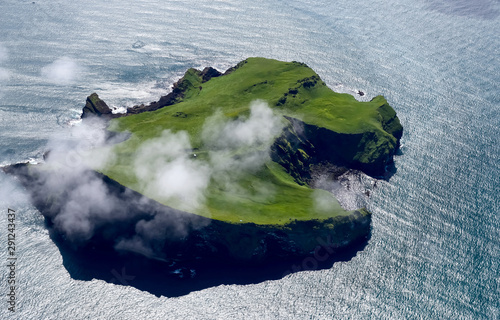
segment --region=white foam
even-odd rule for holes
[[[112,114],[122,114],[127,113],[127,108],[124,106],[111,106],[112,112]]]
[[[82,119],[80,118],[76,119],[73,119],[69,120],[68,124],[70,125],[68,126],[74,126],[82,122]]]
[[[28,159],[28,163],[33,164],[38,164],[42,162],[40,159],[30,158]]]
[[[102,84],[101,90],[99,88],[99,96],[113,109],[117,109],[112,113],[122,113],[126,112],[126,108],[142,103],[146,104],[159,99],[161,96],[165,95],[170,91],[169,86],[175,81],[168,81],[168,87],[159,87],[157,81],[149,81],[137,84],[135,83],[110,83]]]

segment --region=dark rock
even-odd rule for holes
[[[367,142],[379,140],[378,132],[366,132],[358,134],[348,134],[338,133],[330,130],[305,123],[295,118],[285,117],[290,123],[283,131],[282,135],[277,138],[271,148],[271,156],[272,160],[282,165],[298,184],[308,184],[310,180],[312,167],[322,163],[326,163],[340,167],[360,170],[371,176],[381,176],[385,174],[386,166],[392,162],[393,156],[399,145],[399,140],[402,134],[402,129],[394,113],[394,117],[384,117],[388,121],[383,121],[386,132],[393,135],[397,139],[397,143],[391,144],[388,139],[385,144],[375,145],[371,150]],[[361,155],[371,155],[366,159],[361,160]],[[387,111],[382,105],[383,111]]]
[[[223,74],[214,68],[210,67],[206,67],[201,71],[194,69],[189,69],[182,78],[173,84],[172,88],[172,92],[164,96],[161,96],[159,100],[146,105],[144,104],[138,105],[128,108],[126,113],[114,114],[104,101],[100,99],[96,93],[94,93],[87,98],[87,102],[83,110],[81,118],[85,118],[91,116],[97,116],[106,119],[116,118],[133,114],[138,114],[144,112],[154,111],[164,107],[169,106],[182,101],[187,91],[194,87],[198,90],[202,91],[202,86],[198,85],[208,81],[213,78],[228,74],[245,64],[247,61],[245,60],[230,68]],[[191,83],[188,77],[194,75],[199,78],[199,84]],[[132,45],[135,48],[140,48],[145,45],[142,41],[138,41]]]
[[[90,116],[96,116],[100,117],[109,118],[113,117],[112,111],[103,100],[100,99],[96,93],[92,93],[88,98],[87,96],[86,104],[84,108],[83,107],[83,112],[81,118],[86,118]]]
[[[245,64],[249,62],[246,60],[242,60],[244,61],[239,62],[236,66],[232,67],[225,71],[226,72],[222,75],[227,75],[233,72]]]
[[[135,49],[143,48],[146,44],[142,41],[139,40],[137,41],[131,46]]]
[[[211,67],[206,67],[200,74],[202,78],[202,82],[206,82],[210,80],[211,78],[218,77],[222,75],[222,73],[215,69]]]
[[[298,83],[300,83],[304,88],[308,89],[314,87],[321,79],[316,75],[309,77],[299,80]],[[322,84],[324,85],[323,82]]]
[[[164,107],[172,105],[181,101],[184,97],[187,91],[193,88],[196,88],[196,90],[201,90],[201,86],[196,83],[191,83],[191,81],[187,78],[192,75],[199,77],[199,83],[207,81],[213,77],[216,77],[222,74],[215,69],[210,67],[208,67],[201,71],[194,69],[189,69],[182,78],[172,85],[172,92],[166,95],[161,97],[157,102],[153,102],[148,105],[141,104],[127,109],[127,115],[132,114],[136,114],[144,112],[154,111]]]
[[[72,237],[54,221],[67,205],[69,192],[81,182],[77,176],[73,181],[65,181],[65,185],[56,190],[49,190],[44,187],[44,172],[39,166],[22,163],[2,168],[4,172],[15,176],[30,193],[33,203],[46,219],[50,230],[61,236],[67,244],[74,248],[99,248],[104,251],[113,251],[117,239],[139,235],[151,249],[153,256],[147,257],[161,259],[172,256],[177,261],[204,261],[215,263],[261,265],[292,258],[307,257],[318,244],[317,237],[331,239],[331,245],[335,247],[345,247],[369,234],[371,215],[366,211],[362,214],[356,210],[352,215],[335,217],[321,221],[317,220],[301,221],[294,220],[284,225],[259,225],[251,223],[237,224],[211,219],[174,209],[147,198],[100,173],[89,170],[81,174],[102,181],[109,201],[114,204],[113,211],[108,215],[118,218],[93,221],[96,225],[91,238]],[[137,234],[136,224],[140,221],[154,221],[164,232],[158,237],[151,235]],[[179,226],[183,226],[185,232],[178,234]]]
[[[186,113],[182,112],[177,112],[172,115],[175,117],[186,118],[189,116]]]

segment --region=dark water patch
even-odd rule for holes
[[[146,43],[142,42],[144,41],[138,40],[132,44],[132,48],[137,49],[138,49],[142,48],[146,46]]]

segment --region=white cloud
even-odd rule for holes
[[[41,183],[40,187],[50,194],[64,197],[62,207],[53,220],[57,228],[71,240],[86,241],[93,235],[97,224],[105,220],[112,220],[120,217],[112,216],[117,214],[118,200],[110,195],[104,182],[88,169],[89,162],[93,169],[101,169],[110,161],[114,159],[110,152],[91,152],[95,148],[100,148],[106,145],[104,128],[105,124],[97,118],[83,122],[53,136],[50,140],[48,146],[50,152],[47,157],[46,164],[49,170],[41,170]]]
[[[203,127],[202,136],[204,143],[204,148],[210,149],[208,161],[195,159],[188,133],[184,131],[174,133],[169,130],[165,130],[160,137],[152,139],[142,144],[137,153],[134,163],[134,170],[142,191],[156,199],[167,201],[179,209],[194,212],[202,207],[205,202],[205,194],[211,179],[215,180],[228,190],[244,192],[237,184],[238,177],[242,174],[260,169],[264,163],[270,160],[269,149],[276,136],[282,131],[283,125],[282,117],[275,114],[264,101],[256,101],[251,104],[249,117],[232,120],[228,119],[219,111],[207,119]]]
[[[176,209],[194,213],[204,209],[207,189],[211,181],[216,180],[233,192],[238,192],[263,202],[275,195],[274,185],[264,181],[254,183],[249,190],[238,185],[239,174],[251,172],[261,167],[269,158],[269,149],[276,135],[280,133],[283,127],[281,116],[277,115],[262,101],[251,104],[249,117],[231,120],[218,113],[208,119],[202,130],[211,134],[205,140],[206,148],[212,149],[204,159],[194,156],[188,133],[165,130],[159,137],[143,142],[135,154],[133,171],[143,194],[158,200],[164,200]],[[104,226],[112,228],[113,224],[117,225],[142,211],[151,213],[150,217],[135,222],[135,232],[117,240],[116,249],[139,252],[147,256],[163,256],[162,248],[167,237],[184,236],[190,231],[207,224],[207,220],[195,215],[187,215],[179,211],[163,207],[157,211],[148,201],[136,200],[130,203],[112,193],[102,179],[87,168],[90,163],[92,169],[101,169],[116,160],[112,152],[104,152],[109,145],[104,130],[106,124],[96,119],[87,119],[69,130],[52,138],[48,146],[50,152],[46,160],[48,170],[42,170],[43,180],[40,184],[41,193],[62,196],[64,202],[52,218],[57,229],[70,240],[80,244],[91,238],[98,229]]]
[[[235,120],[231,120],[226,117],[219,111],[207,119],[203,126],[202,137],[205,146],[211,150],[209,153],[210,163],[214,172],[214,178],[220,182],[224,181],[226,184],[229,177],[237,177],[239,173],[243,173],[252,172],[261,168],[264,163],[270,160],[269,149],[276,136],[280,134],[284,126],[283,118],[279,115],[275,115],[272,110],[264,101],[258,100],[251,103],[249,117],[241,117]],[[235,188],[234,184],[231,188]]]
[[[207,119],[204,125],[202,135],[205,145],[220,149],[252,147],[253,146],[268,146],[273,140],[275,136],[281,132],[284,125],[282,117],[274,114],[265,101],[258,100],[251,103],[250,108],[250,116],[247,118],[242,118],[232,121],[225,118],[223,114],[219,111],[213,116]]]
[[[165,130],[160,137],[153,139],[142,144],[138,151],[134,163],[136,176],[138,179],[141,189],[147,194],[155,198],[168,201],[179,209],[189,211],[194,211],[204,204],[205,196],[205,190],[208,186],[210,178],[210,168],[203,162],[190,158],[191,152],[191,146],[188,134],[183,131],[177,133],[173,133],[169,130]]]
[[[313,206],[316,211],[323,212],[328,212],[332,211],[332,209],[340,207],[339,206],[338,201],[336,200],[332,194],[327,191],[319,189],[314,189],[311,195],[313,199]]]
[[[63,57],[58,59],[52,63],[42,68],[41,73],[44,78],[53,83],[60,85],[65,85],[72,84],[77,78],[82,71],[82,67],[78,63],[72,59],[67,57]]]

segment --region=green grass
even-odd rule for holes
[[[360,133],[368,131],[377,132],[382,138],[373,143],[386,143],[385,139],[395,139],[382,129],[381,116],[377,109],[387,101],[382,97],[377,97],[370,102],[360,102],[350,95],[336,93],[327,87],[313,70],[303,64],[292,62],[283,62],[261,58],[249,58],[242,66],[230,74],[202,83],[193,68],[186,73],[184,84],[188,89],[182,102],[154,111],[112,120],[111,129],[118,131],[131,131],[132,138],[114,147],[118,161],[101,171],[106,175],[124,185],[153,198],[142,190],[133,172],[133,161],[136,150],[145,141],[159,136],[163,130],[168,129],[174,132],[185,131],[189,134],[193,148],[197,148],[199,156],[197,161],[204,161],[204,155],[207,151],[202,142],[201,131],[206,118],[214,114],[215,110],[221,110],[225,116],[232,118],[248,114],[250,103],[257,99],[265,100],[276,113],[298,118],[307,123],[326,128],[341,133]],[[316,191],[306,186],[300,186],[285,171],[280,165],[270,161],[256,172],[236,175],[231,178],[234,188],[228,188],[212,179],[205,195],[206,199],[205,206],[194,213],[215,219],[233,222],[251,222],[259,224],[285,224],[293,220],[323,219],[350,213],[343,210],[333,196],[325,191]],[[326,210],[320,210],[314,205],[313,192],[325,192],[322,196],[331,198],[331,206]],[[175,206],[175,204],[164,199],[154,199],[166,205]]]
[[[271,162],[254,175],[246,175],[238,181],[239,186],[238,190],[221,188],[215,183],[209,186],[207,206],[210,210],[212,218],[233,222],[252,222],[260,224],[284,224],[293,220],[324,219],[332,216],[346,213],[330,193],[322,190],[315,191],[307,187],[297,185],[279,164]],[[332,199],[332,206],[326,211],[315,210],[313,200],[313,192],[324,192],[325,196]]]

